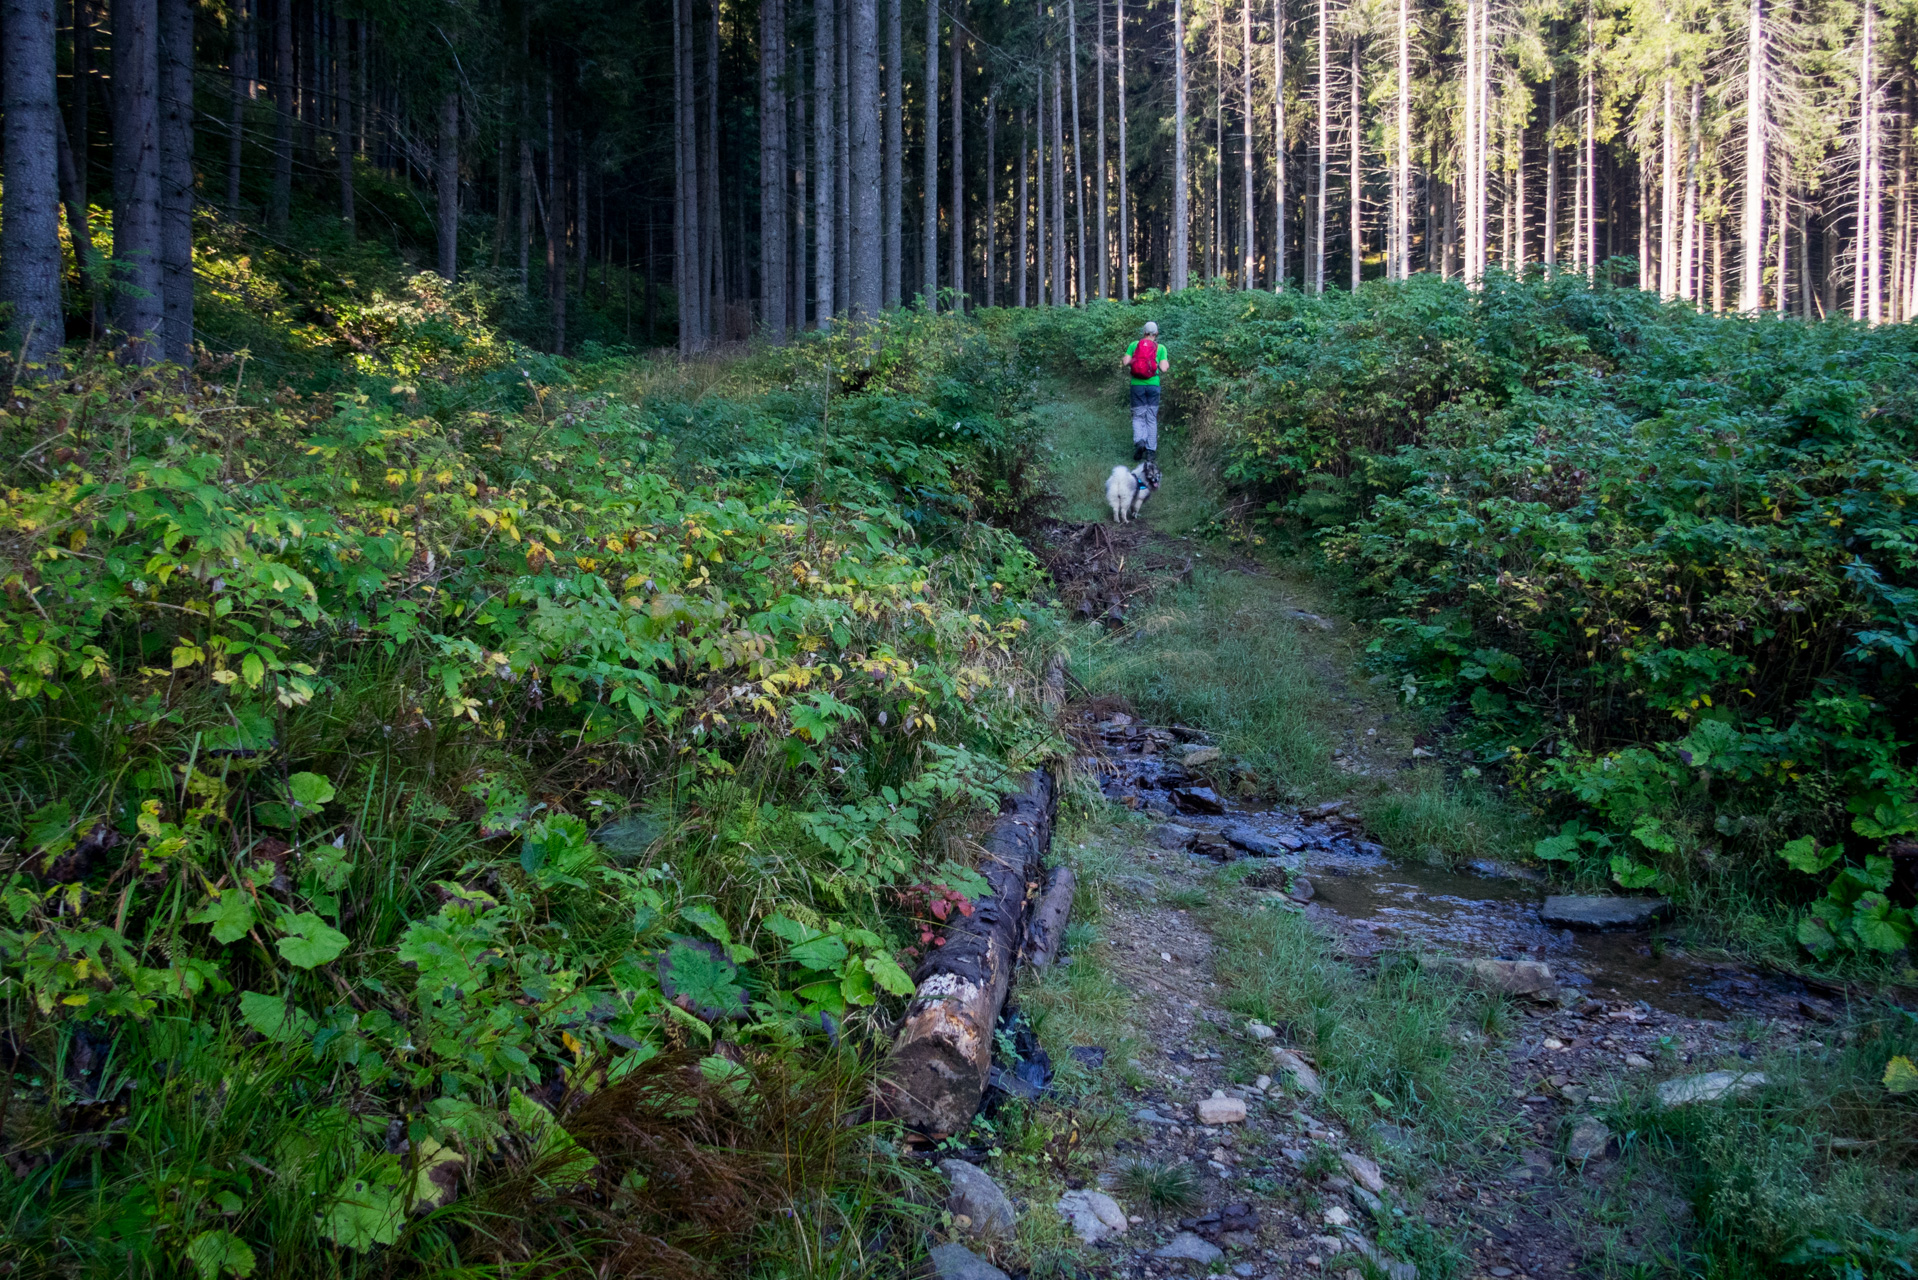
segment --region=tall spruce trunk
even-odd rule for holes
[[[678,321],[678,353],[683,359],[700,349],[696,260],[698,240],[697,217],[697,179],[691,38],[691,0],[673,0],[674,116],[674,156],[673,281]]]
[[[964,83],[962,58],[963,36],[958,6],[954,3],[951,38],[951,85],[948,91],[951,111],[950,202],[948,217],[949,249],[948,267],[955,311],[965,310],[968,287],[968,276],[965,245],[966,217],[964,189],[963,126]]]
[[[1325,260],[1326,210],[1328,185],[1330,89],[1329,30],[1326,0],[1318,0],[1318,103],[1315,202],[1310,271],[1312,294],[1322,294],[1325,286]]]
[[[852,272],[852,215],[850,98],[851,56],[847,7],[850,0],[839,0],[835,6],[834,167],[834,293],[836,314],[847,314],[852,306],[851,282]],[[718,0],[713,0],[716,13]]]
[[[1546,181],[1543,234],[1542,259],[1548,276],[1552,275],[1557,265],[1558,208],[1559,198],[1558,168],[1558,68],[1554,65],[1549,79],[1548,90],[1548,115],[1545,141]]]
[[[1046,75],[1042,65],[1038,74],[1035,109],[1037,125],[1037,136],[1034,154],[1034,305],[1044,306],[1050,303],[1048,288],[1050,253],[1050,243],[1048,239],[1047,170],[1050,117],[1045,95]]]
[[[784,341],[787,319],[787,288],[786,141],[787,135],[785,69],[786,38],[783,0],[761,0],[759,103],[760,177],[761,322],[768,337],[776,343]]]
[[[702,248],[702,303],[703,335],[708,342],[733,336],[723,328],[727,298],[724,288],[723,208],[719,173],[719,100],[721,92],[719,76],[720,29],[719,22],[720,0],[707,0],[704,136],[702,142],[700,189]]]
[[[1349,87],[1350,98],[1348,122],[1350,189],[1349,227],[1350,260],[1350,290],[1356,294],[1362,281],[1363,252],[1363,232],[1361,84],[1359,41],[1355,36],[1350,44]]]
[[[458,262],[459,183],[459,98],[457,92],[449,91],[442,95],[439,106],[436,168],[438,272],[450,284],[456,279]]]
[[[273,93],[275,107],[274,164],[269,203],[268,229],[276,236],[284,236],[289,225],[293,166],[293,131],[295,110],[294,53],[292,11],[293,0],[272,0],[274,11],[275,56],[274,60]]]
[[[814,226],[814,287],[816,326],[823,331],[830,328],[835,307],[834,216],[835,175],[834,98],[835,31],[833,0],[814,0],[813,200]]]
[[[1117,207],[1118,234],[1117,239],[1119,300],[1130,301],[1133,270],[1132,262],[1134,230],[1130,218],[1127,95],[1124,0],[1115,0],[1115,19],[1117,50],[1117,106],[1118,128]]]
[[[63,124],[59,112],[56,75],[57,27],[54,0],[5,0],[0,6],[0,75],[5,89],[0,114],[0,171],[4,176],[4,199],[0,206],[0,302],[13,306],[4,347],[9,358],[24,354],[27,363],[44,363],[64,342],[61,290],[59,155]],[[24,379],[16,367],[9,376]]]
[[[884,209],[882,215],[884,230],[884,306],[895,309],[901,304],[903,239],[902,232],[903,206],[903,17],[901,0],[888,0],[888,44],[886,58],[885,151],[884,168]]]
[[[1284,13],[1283,0],[1274,0],[1273,23],[1274,139],[1274,228],[1272,286],[1276,293],[1285,287],[1288,250],[1286,216],[1287,194],[1287,147],[1284,106]]]
[[[1702,86],[1694,82],[1692,87],[1687,135],[1686,166],[1682,203],[1680,245],[1678,268],[1678,293],[1680,298],[1691,302],[1698,297],[1695,262],[1702,263],[1703,255],[1698,222],[1700,121]]]
[[[1096,232],[1098,251],[1098,297],[1103,301],[1111,296],[1111,268],[1112,254],[1108,226],[1108,205],[1109,201],[1106,104],[1105,90],[1107,57],[1105,13],[1105,0],[1094,0],[1097,7],[1096,89],[1095,94],[1096,131],[1095,141],[1097,178]]]
[[[64,130],[56,133],[58,176],[68,227],[80,276],[88,294],[90,305],[89,336],[97,339],[106,332],[105,308],[107,292],[106,267],[92,240],[89,210],[77,164]],[[56,276],[58,270],[56,246]]]
[[[1011,268],[1013,276],[1013,306],[1023,308],[1028,305],[1028,279],[1030,271],[1028,229],[1030,216],[1029,195],[1029,171],[1031,155],[1031,140],[1027,122],[1026,107],[1019,107],[1018,118],[1020,142],[1019,169],[1016,181],[1015,210],[1015,245]]]
[[[1857,239],[1858,278],[1855,285],[1854,317],[1875,326],[1881,322],[1881,185],[1882,167],[1879,137],[1879,83],[1876,65],[1876,0],[1865,0],[1860,61],[1860,134],[1861,142]]]
[[[530,254],[533,229],[534,207],[536,203],[536,174],[531,140],[522,133],[518,146],[519,185],[517,219],[517,273],[519,292],[523,298],[529,290]]]
[[[232,34],[229,57],[229,129],[225,183],[225,203],[229,212],[236,212],[239,206],[245,107],[249,97],[248,46],[253,34],[257,0],[236,0],[233,11]],[[81,66],[81,47],[78,35],[78,17],[80,6],[76,5],[75,83],[77,104],[84,102],[86,95],[85,76]]]
[[[1075,252],[1074,300],[1079,306],[1085,303],[1088,290],[1086,228],[1086,180],[1082,162],[1081,133],[1082,100],[1080,96],[1076,39],[1076,0],[1067,0],[1068,63],[1070,72],[1072,194],[1075,218]]]
[[[1052,302],[1054,306],[1066,306],[1071,304],[1070,280],[1068,270],[1065,183],[1064,78],[1059,62],[1055,59],[1052,70],[1052,146],[1053,166],[1051,174],[1052,214]]]
[[[940,20],[938,0],[925,0],[925,67],[923,88],[924,134],[922,141],[923,176],[922,180],[921,291],[922,304],[928,312],[936,311],[938,298],[939,162],[939,70]]]
[[[790,95],[793,197],[791,285],[792,289],[792,322],[795,330],[803,330],[807,323],[807,301],[811,280],[808,255],[808,229],[810,204],[808,181],[810,166],[808,147],[807,101],[810,90],[807,85],[804,49],[795,42]]]
[[[195,189],[193,103],[194,83],[193,0],[159,0],[159,135],[161,182],[161,267],[165,357],[184,366],[191,362],[194,328],[193,209]]]
[[[557,78],[557,66],[549,66],[546,84],[547,162],[547,187],[542,220],[546,235],[546,278],[554,354],[564,355],[566,350],[567,300],[567,274],[565,258],[565,236],[568,223],[564,175],[564,138],[554,83]],[[457,199],[457,170],[454,166],[454,204],[456,217]],[[703,312],[695,311],[696,316],[703,320]]]
[[[152,364],[164,357],[164,296],[161,217],[162,185],[158,113],[159,41],[157,0],[115,0],[113,7],[113,148],[115,321],[131,364]]]
[[[996,102],[996,90],[989,88],[986,101],[985,145],[986,149],[983,243],[983,304],[989,308],[996,306],[996,221],[997,179],[996,140],[997,129]]]
[[[1597,229],[1596,74],[1595,15],[1593,6],[1588,3],[1587,22],[1588,63],[1585,78],[1584,145],[1584,209],[1585,223],[1581,233],[1583,247],[1581,261],[1584,269],[1595,273],[1597,262]]]
[[[851,284],[850,310],[855,322],[870,321],[878,316],[883,308],[882,218],[881,199],[883,126],[881,116],[879,55],[878,0],[850,0],[849,39],[852,65],[850,69],[851,197]]]
[[[1185,51],[1184,0],[1174,0],[1174,16],[1172,36],[1174,48],[1174,154],[1172,215],[1169,230],[1170,288],[1175,291],[1186,289],[1188,279],[1189,231],[1189,160],[1186,100],[1187,96],[1187,73]]]
[[[1765,124],[1767,109],[1766,46],[1762,0],[1751,0],[1748,12],[1744,184],[1740,226],[1741,253],[1739,311],[1754,314],[1761,305],[1764,247],[1763,192],[1765,181]],[[1778,279],[1781,307],[1786,277],[1781,267]],[[1787,233],[1781,228],[1779,241],[1782,249]]]
[[[1241,289],[1254,288],[1256,242],[1254,180],[1254,112],[1252,74],[1253,56],[1251,15],[1253,0],[1241,0],[1241,37],[1242,107],[1243,131],[1241,153],[1242,186],[1241,199]]]
[[[335,18],[334,49],[337,72],[335,95],[336,109],[335,142],[339,187],[340,213],[342,228],[349,243],[356,237],[356,192],[353,166],[354,106],[350,86],[350,24],[346,19]],[[500,189],[503,193],[507,188],[502,164]],[[503,226],[504,216],[496,220],[496,226]],[[498,235],[496,230],[496,261]]]
[[[1393,203],[1393,256],[1399,280],[1410,278],[1410,221],[1411,175],[1409,0],[1400,0],[1398,13],[1397,84],[1397,132],[1396,161]]]

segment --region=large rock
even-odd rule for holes
[[[1603,1155],[1609,1147],[1613,1136],[1608,1127],[1595,1118],[1587,1116],[1578,1119],[1574,1124],[1567,1141],[1565,1154],[1568,1162],[1581,1165],[1589,1160]]]
[[[1313,1068],[1293,1049],[1274,1046],[1271,1051],[1277,1067],[1295,1089],[1314,1096],[1322,1096],[1323,1085]]]
[[[1360,1154],[1347,1151],[1340,1154],[1340,1159],[1356,1183],[1375,1195],[1384,1193],[1385,1185],[1380,1167],[1372,1160]]]
[[[1303,848],[1304,842],[1298,837],[1285,833],[1267,835],[1245,824],[1234,823],[1223,829],[1222,834],[1229,843],[1257,856],[1272,857],[1282,857]]]
[[[1557,989],[1550,966],[1540,961],[1420,956],[1420,967],[1430,970],[1458,973],[1480,987],[1518,996],[1549,997]]]
[[[1224,813],[1224,802],[1212,788],[1204,786],[1188,786],[1175,789],[1172,793],[1173,801],[1179,808],[1187,812],[1217,815]]]
[[[1245,1100],[1226,1096],[1223,1091],[1215,1090],[1212,1096],[1197,1103],[1195,1109],[1200,1124],[1210,1126],[1244,1122],[1248,1116]]]
[[[1065,1217],[1080,1240],[1091,1245],[1112,1236],[1122,1235],[1128,1230],[1128,1219],[1123,1210],[1113,1198],[1101,1192],[1090,1190],[1078,1190],[1063,1194],[1057,1204],[1057,1211]]]
[[[1164,823],[1153,827],[1152,837],[1156,846],[1164,850],[1175,851],[1189,846],[1199,834],[1195,829],[1172,823]]]
[[[1665,899],[1653,897],[1632,897],[1608,895],[1554,895],[1546,898],[1540,910],[1540,918],[1546,925],[1590,932],[1645,929],[1670,912],[1670,904]]]
[[[1659,1085],[1656,1092],[1659,1102],[1666,1107],[1675,1107],[1697,1102],[1715,1101],[1732,1094],[1741,1093],[1766,1084],[1768,1079],[1763,1072],[1721,1070],[1668,1080]]]
[[[1192,1261],[1204,1266],[1209,1266],[1223,1257],[1223,1250],[1189,1231],[1181,1231],[1167,1244],[1154,1252],[1152,1256],[1159,1259]]]
[[[990,1175],[971,1163],[949,1158],[938,1165],[940,1171],[950,1180],[951,1188],[947,1202],[947,1209],[957,1217],[963,1216],[970,1221],[961,1230],[973,1237],[1010,1236],[1013,1232],[1016,1220],[1012,1203]]]
[[[960,1244],[950,1243],[933,1247],[927,1256],[933,1265],[936,1280],[1010,1280],[1003,1271],[985,1261]]]

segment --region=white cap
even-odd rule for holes
[[[1143,327],[1143,333],[1149,335],[1156,335],[1158,331],[1158,327],[1155,322],[1147,321]]]

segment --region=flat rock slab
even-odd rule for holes
[[[1587,1161],[1602,1156],[1610,1146],[1613,1136],[1608,1127],[1593,1117],[1582,1117],[1574,1125],[1567,1142],[1565,1154],[1568,1162],[1581,1165]]]
[[[1323,1092],[1323,1086],[1315,1070],[1295,1050],[1275,1046],[1271,1051],[1277,1067],[1293,1087],[1312,1096],[1320,1096]]]
[[[1697,1102],[1715,1101],[1732,1094],[1741,1093],[1766,1084],[1768,1079],[1763,1072],[1722,1070],[1666,1080],[1657,1087],[1658,1102],[1667,1107],[1675,1107]]]
[[[1540,918],[1547,925],[1581,931],[1597,932],[1647,928],[1670,912],[1670,903],[1663,898],[1604,895],[1554,895],[1546,898],[1540,910]]]
[[[1182,756],[1182,763],[1188,767],[1199,767],[1217,762],[1222,758],[1222,749],[1205,745],[1188,749]]]
[[[1206,1267],[1223,1258],[1223,1250],[1189,1231],[1181,1231],[1167,1244],[1154,1252],[1152,1256],[1159,1259],[1193,1261]]]
[[[1164,823],[1153,827],[1152,837],[1156,846],[1164,850],[1175,851],[1187,847],[1198,837],[1199,832],[1193,828],[1171,823]]]
[[[1090,1244],[1125,1233],[1129,1226],[1126,1214],[1113,1198],[1101,1192],[1090,1190],[1069,1191],[1057,1201],[1057,1210],[1070,1224],[1081,1241]]]
[[[1304,841],[1296,836],[1284,833],[1272,835],[1262,833],[1247,825],[1234,823],[1228,826],[1221,833],[1227,842],[1254,855],[1268,857],[1282,857],[1304,848]]]
[[[1550,967],[1542,962],[1494,959],[1466,959],[1451,957],[1421,956],[1419,961],[1421,968],[1459,973],[1478,986],[1517,996],[1546,997],[1555,991],[1555,980]]]
[[[1380,1167],[1374,1161],[1360,1154],[1348,1151],[1341,1153],[1340,1159],[1355,1182],[1368,1191],[1376,1195],[1382,1194],[1386,1188]]]
[[[1172,796],[1175,804],[1184,811],[1215,815],[1224,813],[1224,802],[1212,788],[1203,786],[1189,786],[1173,789]]]
[[[1009,1280],[1005,1272],[985,1261],[963,1246],[954,1242],[933,1247],[927,1256],[933,1265],[936,1280]]]
[[[1226,1096],[1222,1091],[1215,1091],[1212,1097],[1199,1101],[1196,1105],[1197,1118],[1201,1124],[1211,1126],[1244,1122],[1247,1117],[1247,1106],[1243,1099]]]

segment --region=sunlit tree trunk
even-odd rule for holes
[[[1392,255],[1399,280],[1410,275],[1410,217],[1411,173],[1409,0],[1400,0],[1398,17],[1396,178],[1393,195]]]
[[[1874,326],[1881,322],[1882,248],[1881,244],[1882,166],[1880,139],[1879,83],[1876,70],[1876,29],[1875,0],[1865,0],[1864,6],[1860,80],[1861,134],[1859,237],[1859,278],[1857,292],[1863,302],[1855,305],[1855,316]]]
[[[1071,305],[1071,283],[1068,273],[1065,173],[1066,155],[1064,117],[1064,76],[1059,62],[1055,59],[1052,70],[1052,148],[1053,166],[1051,174],[1052,216],[1052,289],[1051,300],[1054,307]]]
[[[1363,262],[1363,196],[1361,94],[1361,74],[1358,37],[1354,36],[1349,49],[1349,93],[1350,97],[1348,122],[1350,186],[1349,227],[1350,259],[1350,290],[1356,294],[1361,283]]]
[[[1668,72],[1662,82],[1660,153],[1661,168],[1658,261],[1658,285],[1660,298],[1670,301],[1676,294],[1676,162],[1674,142],[1673,99],[1674,85]]]
[[[950,201],[948,217],[949,243],[949,269],[954,309],[964,311],[966,303],[968,282],[965,239],[966,225],[964,193],[963,122],[964,82],[962,57],[964,40],[958,5],[955,1],[951,37],[952,80],[949,93],[951,112]]]
[[[1325,255],[1326,211],[1328,183],[1330,88],[1329,31],[1326,0],[1318,0],[1318,90],[1317,147],[1313,244],[1310,265],[1311,293],[1323,293],[1325,282]]]
[[[1283,0],[1274,0],[1273,22],[1274,140],[1275,169],[1274,182],[1274,234],[1272,268],[1272,286],[1275,292],[1284,288],[1286,282],[1287,252],[1286,208],[1287,204],[1287,146],[1284,103],[1284,13]]]
[[[1095,94],[1096,136],[1095,141],[1097,180],[1096,225],[1098,256],[1098,297],[1102,300],[1110,297],[1112,248],[1108,236],[1108,203],[1109,199],[1106,106],[1105,91],[1107,56],[1105,12],[1105,0],[1094,0],[1097,7],[1096,86]]]
[[[1762,0],[1751,0],[1748,19],[1746,105],[1743,206],[1741,212],[1741,262],[1739,311],[1754,313],[1760,308],[1764,252],[1763,195],[1765,176],[1765,125],[1767,109],[1766,46]],[[1781,264],[1778,285],[1781,299],[1787,279]],[[1782,254],[1787,234],[1782,223],[1779,237]]]
[[[57,99],[57,30],[54,0],[5,0],[0,6],[0,84],[5,89],[0,111],[0,173],[4,173],[4,192],[0,196],[0,302],[12,305],[4,341],[9,361],[23,353],[28,362],[42,363],[65,341],[61,301],[60,191],[59,164],[62,123]],[[11,368],[9,376],[25,380],[21,370]]]
[[[164,358],[164,324],[161,229],[162,184],[158,112],[158,6],[156,0],[115,0],[112,11],[113,165],[113,239],[115,320],[131,363],[150,364]]]
[[[1031,160],[1031,141],[1027,121],[1026,109],[1022,104],[1018,113],[1020,143],[1018,175],[1016,181],[1015,216],[1015,246],[1012,264],[1014,306],[1024,308],[1028,303],[1027,284],[1030,271],[1028,233],[1030,215],[1029,192],[1029,171]]]
[[[1129,175],[1127,103],[1127,62],[1125,52],[1125,23],[1124,0],[1115,0],[1115,21],[1117,41],[1118,150],[1117,195],[1119,299],[1128,302],[1131,296],[1133,237],[1128,190]]]
[[[923,146],[922,271],[922,303],[929,311],[936,310],[938,289],[939,97],[939,71],[940,21],[938,0],[925,0],[925,71],[923,88],[925,116]],[[827,7],[829,0],[815,0],[822,9]]]
[[[1254,176],[1254,111],[1252,80],[1252,0],[1241,0],[1241,77],[1243,130],[1241,153],[1241,255],[1240,288],[1249,290],[1254,287],[1256,242]]]
[[[1585,76],[1584,143],[1584,222],[1581,234],[1584,247],[1582,261],[1586,269],[1595,271],[1597,246],[1596,175],[1596,56],[1593,8],[1588,4],[1587,25],[1588,64]]]
[[[1086,229],[1086,179],[1082,161],[1081,101],[1076,48],[1076,0],[1067,0],[1068,59],[1070,87],[1072,197],[1075,219],[1075,268],[1073,302],[1084,305],[1088,291]]]
[[[1170,288],[1176,292],[1187,287],[1189,244],[1189,165],[1187,115],[1187,75],[1185,49],[1184,0],[1174,0],[1172,40],[1174,48],[1174,151],[1172,209],[1170,232]]]
[[[1042,66],[1038,73],[1035,108],[1037,132],[1034,150],[1034,266],[1033,285],[1034,305],[1041,306],[1049,305],[1048,280],[1051,248],[1048,237],[1047,166],[1049,157],[1050,115],[1046,98],[1046,74]]]
[[[1694,263],[1703,260],[1697,221],[1699,145],[1699,120],[1701,105],[1702,86],[1693,83],[1687,137],[1686,170],[1682,209],[1682,225],[1678,269],[1679,297],[1691,302],[1699,296],[1694,287],[1695,274]]]
[[[1559,197],[1558,170],[1558,69],[1554,64],[1548,84],[1548,117],[1545,143],[1546,185],[1543,225],[1542,259],[1548,277],[1553,273],[1557,264],[1558,211]]]
[[[996,144],[997,122],[995,89],[987,93],[985,138],[986,150],[983,249],[983,299],[985,307],[993,307],[997,304],[996,283],[996,221],[997,177]]]
[[[761,321],[769,338],[776,343],[784,339],[787,319],[787,283],[786,144],[788,123],[786,117],[786,38],[783,0],[762,0],[761,10],[759,87],[760,181]]]

